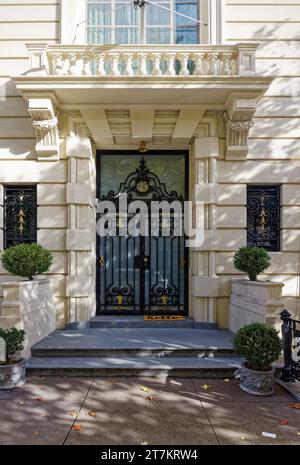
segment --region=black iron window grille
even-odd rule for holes
[[[247,186],[247,245],[250,246],[264,247],[268,251],[280,251],[280,186]]]
[[[281,377],[284,381],[300,381],[300,321],[291,318],[291,314],[285,309],[280,313],[280,315],[282,322],[282,337],[283,345],[284,363],[284,367],[282,368]]]
[[[23,186],[9,185],[11,186],[4,186],[4,248],[5,248],[23,243],[35,243],[37,240],[37,185]]]

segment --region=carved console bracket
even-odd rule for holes
[[[226,104],[226,110],[223,115],[225,125],[226,143],[226,159],[245,159],[249,150],[248,143],[248,137],[250,128],[254,125],[253,118],[256,109],[257,99],[244,99],[231,97]]]
[[[41,160],[57,160],[59,157],[59,143],[58,120],[54,112],[53,104],[51,99],[43,99],[29,98],[28,110],[32,118],[32,122],[36,137],[36,146],[35,146],[37,158]]]

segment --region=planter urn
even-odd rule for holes
[[[249,368],[243,363],[240,369],[235,372],[235,378],[240,378],[240,388],[245,392],[253,395],[260,396],[269,396],[274,394],[275,388],[275,381],[274,377],[275,369],[273,366],[269,371],[259,371],[253,370]]]
[[[4,390],[13,389],[26,383],[26,360],[22,358],[17,361],[12,361],[9,363],[4,364],[0,364],[0,390]]]

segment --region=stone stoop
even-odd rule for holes
[[[32,356],[27,363],[27,371],[29,375],[56,376],[147,376],[155,377],[163,375],[180,377],[217,378],[226,378],[233,377],[235,370],[239,368],[242,360],[234,354],[232,344],[232,333],[225,330],[201,329],[194,327],[178,327],[178,323],[172,328],[161,325],[154,327],[135,327],[135,321],[132,326],[122,326],[124,322],[118,327],[106,327],[98,328],[56,330],[32,347]]]

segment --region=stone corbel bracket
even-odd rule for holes
[[[42,160],[59,160],[59,141],[58,120],[55,114],[51,99],[40,99],[30,98],[28,102],[28,110],[32,118],[32,122],[36,137],[36,143],[35,150],[36,148],[37,159]]]
[[[256,110],[257,103],[257,99],[244,99],[231,97],[226,104],[226,110],[223,115],[225,125],[226,143],[226,159],[241,160],[246,159],[249,150],[248,143],[249,130],[254,124],[253,118]]]

